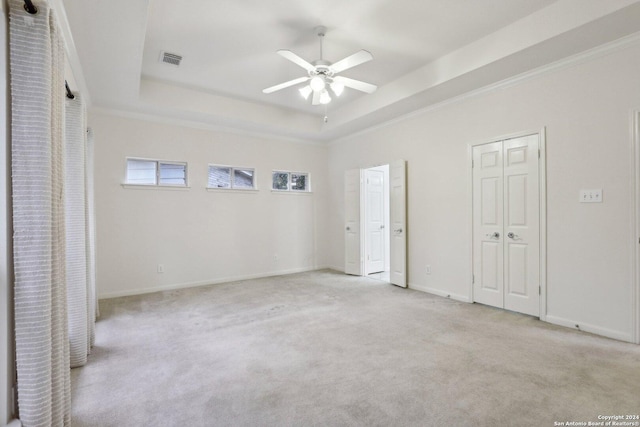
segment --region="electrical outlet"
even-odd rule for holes
[[[428,265],[426,267],[426,274],[431,274],[431,267],[432,266]]]
[[[157,273],[164,273],[164,265],[162,264],[158,264],[157,267]]]

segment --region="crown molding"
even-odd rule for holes
[[[592,61],[618,51],[622,50],[640,43],[640,32],[607,43],[534,69],[459,95],[415,110],[378,124],[334,140],[326,144],[330,146],[346,142],[351,139],[374,132],[421,115],[478,97],[494,91],[518,85],[550,73]]]
[[[316,146],[326,146],[327,144],[323,142],[285,136],[277,134],[273,134],[266,131],[253,131],[232,126],[216,125],[199,121],[160,115],[152,113],[131,111],[114,108],[93,106],[89,112],[123,118],[138,120],[153,123],[166,124],[188,128],[202,130],[218,132],[261,139],[265,139],[283,142]]]

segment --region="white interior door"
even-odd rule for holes
[[[510,310],[536,316],[540,315],[540,280],[539,271],[540,263],[539,232],[540,228],[539,209],[538,134],[524,137],[511,139],[504,141],[504,230],[505,262],[504,279],[505,295],[504,308]]]
[[[384,271],[385,265],[385,236],[386,232],[385,227],[384,174],[383,170],[368,169],[365,171],[366,207],[366,236],[365,240],[366,244],[365,269],[367,274],[375,273]]]
[[[407,287],[406,260],[406,246],[407,244],[406,235],[406,167],[404,159],[390,163],[390,222],[391,226],[390,251],[390,283],[403,287]]]
[[[360,208],[361,204],[361,169],[353,169],[345,172],[345,273],[355,275],[363,275],[363,266],[361,254]]]
[[[474,274],[473,293],[474,301],[498,307],[504,307],[503,274],[503,188],[502,141],[473,147],[473,268]]]
[[[539,317],[540,257],[539,179],[538,158],[539,140],[537,134],[473,147],[473,293],[474,301]]]

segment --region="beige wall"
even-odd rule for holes
[[[630,111],[640,106],[640,46],[638,44],[538,76],[509,87],[504,87],[443,106],[332,144],[329,149],[329,202],[333,208],[330,219],[328,263],[336,268],[344,266],[343,223],[343,183],[345,170],[402,159],[408,160],[408,269],[410,286],[465,300],[471,300],[470,283],[470,177],[468,149],[470,143],[488,142],[501,136],[546,127],[547,143],[547,215],[548,229],[547,320],[572,327],[578,323],[582,329],[625,340],[632,340],[632,215],[630,198],[632,186]],[[578,204],[579,189],[603,188],[604,204]],[[426,275],[426,264],[431,264],[432,274]]]
[[[468,152],[470,143],[487,142],[507,135],[546,128],[547,152],[547,320],[552,322],[632,342],[633,240],[632,179],[630,118],[632,110],[640,107],[640,45],[635,44],[609,51],[527,79],[416,114],[324,147],[130,119],[94,112],[89,117],[96,136],[96,190],[98,241],[98,288],[102,297],[128,294],[330,266],[341,270],[344,264],[343,221],[343,171],[403,159],[408,161],[408,270],[410,286],[470,302],[470,172],[468,168]],[[189,161],[191,190],[185,191],[123,189],[126,156]],[[206,192],[206,169],[209,162],[257,168],[260,191],[256,193]],[[270,190],[270,172],[274,169],[302,170],[312,173],[313,195],[273,194]],[[579,189],[603,188],[603,204],[578,204]],[[156,273],[159,262],[166,268],[163,274]],[[425,265],[432,265],[432,274],[426,275]]]
[[[270,140],[263,138],[196,129],[113,116],[95,112],[90,115],[89,122],[95,133],[95,190],[96,196],[98,293],[102,297],[130,294],[258,276],[313,269],[325,265],[326,195],[327,148],[318,145]],[[188,162],[190,190],[135,189],[123,188],[126,156]],[[224,191],[206,191],[208,163],[256,168],[259,192]],[[310,172],[312,194],[284,194],[271,192],[271,173],[274,169]],[[157,273],[157,264],[163,264],[165,273]]]

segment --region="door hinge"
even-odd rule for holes
[[[541,156],[541,152],[539,148],[538,150],[538,158],[542,157]]]
[[[474,168],[474,161],[472,158],[472,168]]]
[[[475,282],[475,276],[473,273],[472,278],[472,284],[476,283]]]
[[[541,295],[541,286],[539,286],[539,295]]]

